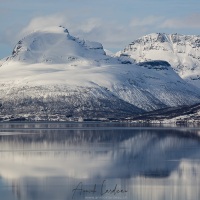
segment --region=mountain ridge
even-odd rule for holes
[[[124,118],[163,108],[195,104],[200,102],[200,90],[184,81],[176,74],[168,63],[163,61],[146,61],[139,64],[132,63],[117,57],[112,57],[106,54],[101,44],[99,43],[82,40],[70,35],[67,29],[63,27],[52,27],[34,32],[20,40],[14,49],[12,55],[5,59],[0,69],[0,90],[1,94],[0,99],[0,113],[1,117],[25,117],[32,120],[37,119],[67,120],[79,117],[86,118]]]
[[[141,37],[139,39],[135,40],[128,45],[125,49],[115,54],[123,59],[130,59],[136,62],[141,62],[153,60],[163,60],[169,62],[172,67],[179,75],[181,77],[189,83],[190,83],[197,87],[200,87],[200,36],[190,35],[173,34],[157,33],[154,33]]]

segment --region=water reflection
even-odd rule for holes
[[[89,191],[96,187],[96,193],[78,192],[74,195],[74,199],[95,199],[94,196],[98,199],[118,199],[139,200],[186,199],[195,200],[200,199],[200,140],[198,129],[180,129],[135,128],[124,129],[123,125],[118,126],[119,129],[112,129],[113,124],[107,124],[111,129],[102,128],[106,124],[97,124],[97,126],[93,125],[75,124],[48,125],[45,129],[44,125],[34,124],[10,124],[2,125],[2,132],[0,138],[0,199],[10,200],[17,199],[32,199],[47,200],[72,199],[73,191],[81,181],[85,190]],[[127,190],[127,193],[111,194],[106,194],[102,196],[101,191],[104,179],[103,191],[114,189],[117,184],[117,189]],[[75,129],[68,129],[70,125]],[[24,130],[19,131],[19,127]],[[56,130],[51,128],[56,126]],[[75,125],[79,125],[77,129]]]

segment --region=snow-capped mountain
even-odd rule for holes
[[[122,51],[117,53],[117,55],[126,60],[130,58],[137,62],[142,62],[152,60],[163,60],[169,62],[175,71],[184,79],[188,82],[200,88],[200,36],[189,35],[171,34],[158,33],[154,34],[150,34],[140,38],[136,40],[131,43]]]
[[[15,61],[19,61],[29,63],[42,63],[55,64],[68,63],[69,61],[80,60],[81,58],[85,58],[94,60],[97,56],[99,60],[100,58],[104,58],[105,53],[103,47],[100,43],[81,40],[70,35],[67,29],[63,27],[50,27],[33,33],[18,42],[18,43],[15,47],[9,60]]]
[[[181,105],[191,105],[200,102],[200,91],[180,78],[167,62],[161,61],[144,62],[137,65],[126,61],[122,61],[118,58],[107,56],[102,45],[98,43],[81,40],[70,35],[67,29],[60,27],[54,27],[36,31],[20,40],[14,49],[12,55],[4,60],[0,68],[0,112],[2,116],[8,115],[21,116],[33,119],[36,117],[45,119],[50,118],[57,120],[61,118],[65,120],[72,117],[95,118],[113,118],[128,117],[136,114],[167,107],[175,107]]]

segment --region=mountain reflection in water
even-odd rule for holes
[[[195,200],[200,199],[200,138],[198,129],[193,129],[140,127],[135,127],[123,125],[103,124],[79,124],[73,123],[70,124],[1,124],[0,149],[0,199],[8,200],[19,199],[30,200],[28,199],[53,200],[72,199],[73,190],[81,182],[84,187],[88,190],[92,188],[96,185],[96,195],[99,199],[108,198],[108,196],[101,196],[100,192],[102,183],[105,179],[107,189],[115,188],[126,189],[127,194],[108,194],[111,199],[144,200],[157,200],[168,199]],[[94,195],[86,193],[82,194],[76,193],[73,199],[91,199]]]

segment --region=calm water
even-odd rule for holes
[[[34,124],[12,123],[0,124],[0,199],[7,200],[53,200],[88,199],[149,200],[200,200],[200,129],[196,128],[140,127],[134,127],[133,125],[106,123],[108,124],[98,123],[62,123],[58,124],[52,123]]]

